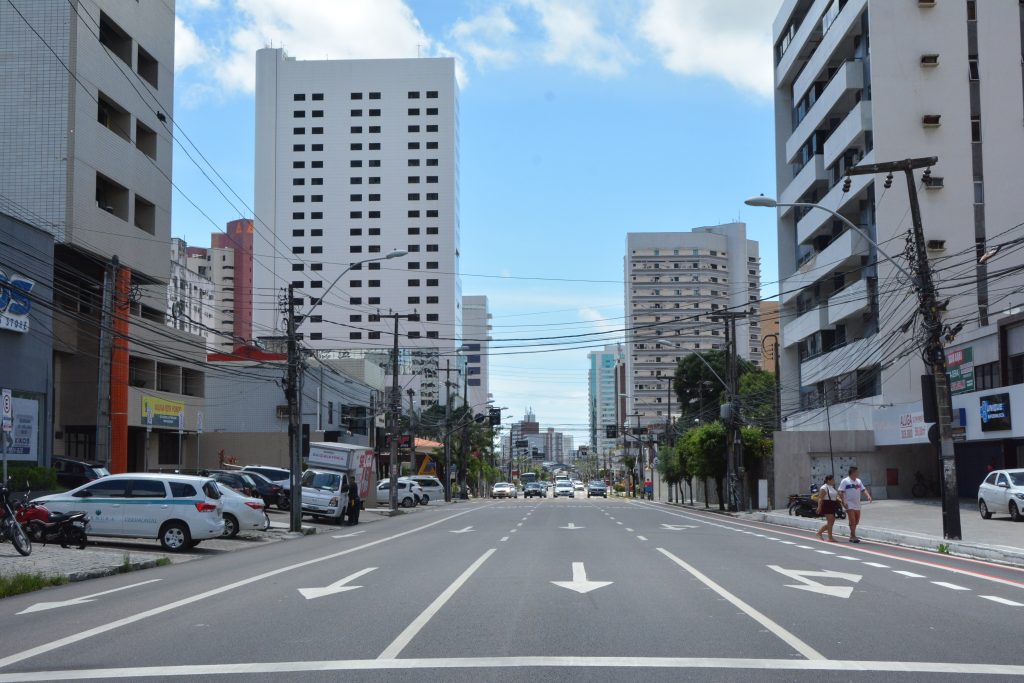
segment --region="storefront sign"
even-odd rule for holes
[[[1006,430],[1011,430],[1010,398],[1008,393],[1002,393],[979,397],[980,407],[981,429],[984,432]]]
[[[899,429],[900,439],[902,441],[918,440],[922,437],[927,437],[927,424],[924,420],[924,416],[921,410],[916,412],[906,412],[900,415]]]
[[[961,349],[947,352],[947,371],[951,394],[967,393],[975,391],[974,365],[972,347],[968,347]]]
[[[7,458],[19,460],[38,460],[39,456],[38,448],[39,440],[39,404],[37,400],[14,397],[12,401],[13,418],[12,423],[12,429],[10,434],[12,441],[7,450]]]
[[[162,427],[179,428],[179,414],[184,413],[185,403],[149,396],[142,396],[142,424],[147,426],[147,417],[152,414],[152,426]]]
[[[8,274],[0,269],[0,330],[7,330],[26,334],[29,330],[29,314],[31,310],[31,302],[29,294],[36,283],[20,275]]]

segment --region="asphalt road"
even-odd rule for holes
[[[726,516],[617,499],[546,499],[486,501],[428,508],[406,516],[170,566],[0,600],[0,681],[222,677],[252,680],[454,681],[517,680],[611,681],[643,676],[644,680],[779,681],[959,681],[969,677],[1024,676],[1024,570],[871,543],[822,543],[806,532],[738,521]]]

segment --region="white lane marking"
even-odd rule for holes
[[[939,586],[959,591],[969,591],[969,588],[963,587],[958,585],[945,582],[936,581],[932,581],[933,584]]]
[[[841,660],[694,658],[670,657],[611,657],[532,656],[528,657],[431,658],[412,658],[377,660],[340,660],[277,662],[247,662],[231,664],[213,664],[50,671],[40,671],[0,675],[0,683],[28,681],[73,680],[148,677],[196,677],[204,675],[231,675],[314,672],[455,669],[560,668],[601,669],[605,668],[632,669],[717,669],[864,672],[925,673],[940,674],[1024,676],[1024,665],[936,662]]]
[[[911,578],[925,578],[924,576],[916,573],[904,570],[894,570],[894,574],[895,573]]]
[[[996,596],[980,595],[979,597],[995,602],[1006,605],[1016,607],[1024,607],[1024,603],[1017,602]]]
[[[89,638],[175,609],[202,601],[230,590],[291,571],[331,560],[422,531],[424,529],[445,523],[457,517],[487,508],[475,507],[414,528],[357,546],[320,557],[283,567],[237,581],[117,620],[4,657],[0,661],[0,668],[85,640]]]
[[[333,535],[332,538],[337,539],[353,537],[357,535],[365,533],[365,530],[361,530],[355,532],[339,535]]]
[[[509,540],[509,536],[505,536],[500,539],[500,542],[505,542]]]
[[[472,526],[468,526],[464,528],[457,530],[449,530],[449,533],[453,533],[460,534],[474,531]]]
[[[569,522],[567,526],[561,527],[558,528],[565,529],[573,530],[578,529],[583,529],[586,527],[577,527],[573,522]]]
[[[766,565],[769,568],[801,583],[797,585],[785,584],[786,587],[847,599],[852,595],[853,586],[839,586],[822,584],[809,577],[818,577],[828,579],[837,579],[859,583],[862,577],[861,575],[844,573],[828,570],[822,571],[785,569],[776,565]]]
[[[508,532],[511,533],[516,533],[518,529],[512,529]]]
[[[803,545],[798,545],[795,547],[802,549],[813,549],[812,547]]]
[[[666,550],[659,547],[658,551],[738,608],[809,660],[824,660],[825,657],[787,630],[713,581],[698,570]]]
[[[698,527],[691,525],[675,525],[663,523],[662,522],[661,526],[663,530],[677,531],[687,529],[695,529]]]
[[[582,562],[572,562],[572,581],[551,581],[552,584],[574,591],[581,594],[585,594],[592,591],[612,584],[612,581],[596,581],[588,580],[584,563]]]
[[[817,550],[816,552],[821,554],[830,555],[835,555],[835,553],[830,551],[824,550]]]
[[[862,564],[869,566],[880,568],[889,568],[889,566],[881,563],[871,562],[863,562]]]
[[[856,557],[849,556],[843,555],[838,555],[836,556],[838,559],[842,559],[852,561],[860,561],[860,558]]]
[[[796,545],[796,543],[792,541],[783,540],[779,541],[783,544],[790,545]]]
[[[635,531],[631,528],[626,528],[627,532],[629,532],[631,533]]]
[[[642,541],[646,541],[649,540],[645,537],[641,535],[639,535],[638,534],[637,539]]]
[[[411,623],[392,642],[378,657],[377,660],[395,659],[408,644],[430,620],[472,575],[497,549],[493,548],[487,551],[471,565],[450,585]]]
[[[949,566],[930,561],[894,556],[867,548],[861,548],[849,547],[848,550],[873,556],[884,557],[891,560],[937,569],[1005,585],[1024,590],[1024,582],[1017,580],[1005,579],[969,570]],[[726,523],[737,526],[727,526],[723,523],[716,523],[703,518],[699,513],[691,514],[682,514],[670,511],[660,506],[651,504],[641,501],[632,501],[627,504],[636,506],[647,507],[669,515],[725,529],[732,529],[749,526],[745,523],[731,520]],[[988,566],[997,566],[985,561],[968,558],[957,558],[957,561],[966,562]],[[788,535],[799,536],[794,533]]]
[[[363,586],[350,586],[345,584],[373,571],[377,568],[375,567],[370,567],[351,574],[325,587],[303,588],[297,590],[308,600],[357,589]]]
[[[94,601],[95,598],[116,592],[159,581],[162,579],[153,579],[141,582],[105,591],[63,601],[47,602],[36,603],[16,614],[24,614],[43,611],[68,606],[76,605]]]
[[[523,526],[523,523],[521,522],[516,524],[517,528]]]
[[[617,525],[622,525],[623,523],[621,521],[617,521]]]

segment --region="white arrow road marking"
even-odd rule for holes
[[[160,581],[162,579],[153,579],[109,590],[84,596],[64,601],[44,602],[34,604],[16,614],[24,614],[42,611],[92,602],[98,597],[120,591]]]
[[[853,591],[853,586],[830,586],[819,583],[808,577],[833,578],[858,583],[863,576],[856,574],[844,573],[827,570],[821,571],[789,570],[775,565],[766,565],[771,569],[799,582],[801,585],[785,585],[789,587],[841,598],[848,599]]]
[[[699,527],[692,525],[679,525],[662,523],[661,526],[663,530],[675,531],[689,529],[695,529]]]
[[[300,588],[299,591],[307,600],[361,588],[363,586],[348,586],[347,583],[375,570],[377,567],[370,567],[352,574],[325,587],[309,588]]]
[[[559,528],[564,529],[571,529],[569,530],[578,529],[583,529],[586,527],[579,527],[575,526],[573,522],[570,522],[568,525],[563,527],[559,527]]]
[[[365,533],[365,530],[362,530],[350,533],[341,535],[333,535],[332,538],[337,539],[353,537],[354,536]]]
[[[473,531],[473,527],[472,526],[468,526],[464,528],[459,530],[449,530],[450,533],[455,533],[460,534],[469,532]]]
[[[588,580],[583,562],[572,562],[572,575],[573,577],[571,581],[551,581],[554,585],[565,588],[583,594],[614,583],[610,581],[592,581]]]

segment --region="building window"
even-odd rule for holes
[[[967,0],[967,21],[977,21],[976,10],[976,0]]]
[[[317,161],[312,161],[310,165],[311,168],[322,169],[324,163],[321,159]]]
[[[360,280],[352,280],[348,283],[351,288],[361,288],[362,286],[362,281]]]
[[[311,341],[312,340],[322,340],[322,333],[320,332],[311,332],[309,336]]]
[[[418,262],[407,262],[407,268],[410,269],[420,269],[420,263]]]
[[[439,149],[438,142],[434,141],[436,142],[427,142],[426,145],[426,149]]]
[[[350,299],[350,305],[361,305],[363,300],[359,297],[353,297],[351,298]]]
[[[427,227],[426,232],[427,235],[438,235],[439,233],[439,228],[437,227]]]
[[[310,270],[313,271],[322,271],[323,267],[323,263],[313,263],[311,264],[310,265]]]
[[[428,322],[437,322],[439,319],[439,315],[435,313],[429,313],[431,314],[427,314],[426,318]]]
[[[368,286],[372,288],[379,288],[380,286],[380,280],[369,280],[368,282]]]
[[[420,297],[416,296],[410,296],[407,300],[407,304],[413,305],[420,304]]]
[[[312,127],[311,130],[311,134],[316,135],[322,135],[324,131],[323,127]]]
[[[305,118],[306,112],[303,110],[297,110],[293,111],[293,118]]]
[[[381,149],[381,144],[378,142],[372,142],[368,144],[368,149],[372,151],[377,151]]]
[[[420,280],[418,279],[409,279],[406,284],[410,287],[416,287],[420,286]]]
[[[351,194],[349,200],[353,202],[363,201],[362,200],[362,195],[360,194]]]
[[[420,195],[417,193],[409,193],[407,196],[407,200],[410,201],[417,201],[420,199]]]
[[[409,218],[419,218],[421,213],[417,210],[410,210],[407,214]]]
[[[305,212],[293,212],[292,215],[292,219],[295,220],[300,220],[304,219],[305,214],[303,213]]]
[[[351,127],[350,128],[350,134],[361,134],[362,132],[362,127],[360,126],[353,126]]]
[[[409,91],[408,94],[408,99],[419,99],[421,94],[417,91]]]
[[[362,144],[360,143],[351,143],[350,146],[350,150],[353,151],[357,151],[362,150]]]
[[[434,115],[438,115],[438,109],[436,108],[428,108],[425,113],[429,116]]]
[[[977,365],[975,367],[975,390],[979,390],[997,388],[1000,386],[1000,365],[998,361],[989,363]]]
[[[322,186],[323,184],[323,178],[313,178],[310,180],[310,184],[314,186]]]
[[[363,113],[361,109],[353,109],[351,110],[350,111],[350,116],[353,117],[361,117]]]
[[[314,220],[323,219],[323,212],[311,212],[310,218]],[[314,230],[311,234],[316,237],[318,234],[322,234],[322,230]]]
[[[304,236],[305,231],[302,229],[293,229],[292,232],[292,236],[296,237],[300,237]]]
[[[434,132],[434,133],[438,132],[438,126],[435,124],[428,124],[426,127],[426,132],[430,133]]]
[[[325,146],[321,143],[316,143],[311,145],[311,151],[323,151],[324,147]]]
[[[315,228],[310,230],[310,235],[314,237],[322,236],[323,234],[323,230],[318,228]]]
[[[420,143],[418,142],[408,142],[407,145],[407,149],[413,150],[417,150],[420,149]]]
[[[416,227],[409,227],[407,230],[407,234],[412,235],[419,235],[420,233],[420,228]]]
[[[978,59],[977,55],[969,55],[969,80],[974,81],[980,80]]]
[[[369,228],[368,231],[368,235],[373,236],[379,236],[380,234],[380,228]]]
[[[371,167],[380,167],[381,163],[379,159],[377,160],[369,160],[368,162],[368,166]]]
[[[407,111],[407,115],[412,116],[417,116],[420,114],[420,110],[417,108],[409,108]]]
[[[291,264],[291,270],[294,272],[300,272],[304,271],[304,264],[301,263]]]
[[[421,333],[418,331],[409,331],[408,336],[409,339],[416,339],[421,338]]]
[[[312,110],[311,115],[314,118],[323,118],[324,113],[323,110]]]
[[[426,251],[429,252],[438,252],[439,250],[439,245],[435,244],[430,244],[426,245]]]
[[[303,178],[293,178],[292,180],[293,186],[300,186],[305,185],[305,179]]]
[[[360,228],[351,228],[350,231],[350,236],[361,236],[362,234],[362,229]]]
[[[971,116],[971,137],[972,143],[978,143],[982,142],[980,116]]]
[[[426,264],[426,268],[429,269],[437,269],[440,267],[439,266],[438,262],[427,262]]]
[[[983,179],[976,176],[973,181],[974,189],[974,203],[977,205],[984,204],[984,190]]]
[[[435,287],[439,286],[439,281],[436,279],[427,279],[426,282],[426,286],[429,287]]]
[[[295,254],[303,254],[304,252],[304,247],[302,246],[293,246],[292,249],[292,253]]]
[[[353,100],[361,100],[362,98],[362,93],[357,92],[354,92],[350,93],[350,99]]]
[[[369,126],[368,131],[371,134],[379,134],[381,131],[381,127],[378,125],[374,126]]]
[[[303,195],[293,195],[291,200],[295,203],[301,203],[305,202],[305,196]]]
[[[369,95],[369,99],[372,100],[377,100],[381,99],[381,93],[379,92],[370,92]]]
[[[371,194],[367,197],[369,201],[374,202],[380,201],[380,194]],[[375,218],[374,213],[380,214],[377,212],[372,212],[371,210],[369,217],[372,218]],[[379,214],[378,216],[375,217],[379,218]]]
[[[411,167],[416,167],[420,165],[420,160],[418,159],[408,159],[407,165]]]
[[[311,97],[312,101],[322,101],[324,98],[324,94],[322,93],[313,93]]]
[[[350,332],[349,335],[350,340],[357,340],[361,339],[361,332]]]
[[[298,169],[305,168],[305,162],[303,161],[293,161],[292,165],[293,169]]]
[[[360,245],[350,245],[350,253],[362,253],[362,246]]]
[[[435,296],[430,296],[426,297],[426,303],[429,304],[438,304],[439,302],[439,297]]]
[[[420,126],[418,125],[409,125],[407,129],[409,133],[419,133],[420,131]]]
[[[304,152],[305,150],[305,145],[303,144],[297,144],[293,145],[293,151],[296,152]]]
[[[293,101],[305,101],[306,97],[305,94],[293,94]]]
[[[321,254],[323,253],[323,249],[322,245],[313,245],[315,246],[311,246],[310,251],[311,254]]]
[[[360,177],[350,177],[350,184],[351,184],[355,185],[362,184],[362,178]]]

